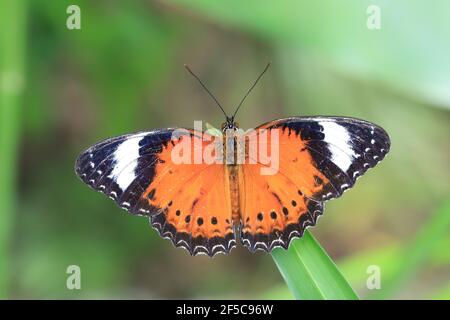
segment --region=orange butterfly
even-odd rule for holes
[[[323,211],[323,202],[338,197],[347,189],[353,186],[357,178],[384,158],[390,147],[389,136],[382,128],[369,122],[352,118],[334,117],[295,117],[271,121],[241,135],[234,118],[242,103],[269,66],[268,65],[244,97],[232,117],[226,116],[226,121],[222,126],[222,137],[193,129],[162,129],[125,135],[99,142],[81,154],[76,162],[76,173],[87,184],[110,197],[120,206],[133,214],[149,216],[152,225],[162,237],[170,239],[176,247],[185,247],[192,255],[203,253],[212,256],[220,252],[227,253],[235,247],[237,232],[243,245],[253,251],[259,249],[269,252],[276,247],[287,248],[293,238],[302,236],[306,227],[314,225]],[[224,112],[223,108],[198,78],[191,72]]]

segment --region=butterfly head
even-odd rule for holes
[[[239,128],[239,124],[238,123],[234,121],[234,117],[228,117],[227,115],[226,122],[222,123],[221,128],[224,133],[227,130],[236,130]]]

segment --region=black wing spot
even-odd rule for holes
[[[285,207],[283,207],[282,210],[285,216],[286,214],[286,217],[289,213],[288,209]]]
[[[291,203],[293,207],[296,207],[297,206],[297,202],[294,200],[292,200]]]
[[[257,214],[257,219],[260,221],[262,221],[264,217],[263,216],[263,212],[262,214],[261,212]]]
[[[176,216],[180,216],[181,212],[180,210],[176,210]]]
[[[214,225],[218,224],[216,223],[218,222],[216,217],[212,217],[211,219],[211,223]]]
[[[197,223],[200,227],[202,225],[204,221],[203,222],[203,218],[200,217],[197,219]]]
[[[154,196],[156,191],[157,190],[153,189],[148,193],[148,196],[147,194],[148,199],[153,200],[154,198]]]
[[[303,196],[303,194],[301,190],[298,190],[298,194],[301,196]]]
[[[187,223],[191,222],[190,221],[191,216],[189,215],[187,215],[185,219],[185,222]]]
[[[275,220],[277,217],[277,215],[275,211],[272,211],[270,214],[271,218]]]
[[[323,184],[323,180],[319,177],[318,176],[314,176],[314,178],[316,186],[322,185]]]
[[[173,202],[171,200],[168,204],[169,208],[171,206]]]

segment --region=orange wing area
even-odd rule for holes
[[[301,237],[304,231],[307,226],[315,225],[317,219],[322,213],[323,208],[322,203],[308,198],[300,189],[299,185],[283,174],[279,173],[275,175],[264,176],[259,173],[263,166],[259,164],[250,165],[246,164],[242,168],[243,176],[243,191],[241,205],[242,218],[241,235],[242,243],[252,251],[259,249],[270,251],[276,247],[282,247],[287,249],[291,241],[295,237]]]
[[[162,237],[170,239],[176,247],[185,247],[192,255],[203,253],[212,256],[220,252],[228,253],[235,245],[235,238],[231,216],[231,205],[228,178],[225,173],[223,164],[194,164],[194,152],[191,152],[190,164],[181,163],[174,163],[172,152],[179,152],[173,149],[187,138],[193,150],[201,145],[204,151],[212,142],[203,140],[200,133],[183,136],[177,141],[172,141],[162,148],[161,152],[157,155],[158,161],[155,167],[155,177],[141,197],[148,202],[151,207],[157,208],[151,218],[152,226],[156,228]]]
[[[248,151],[250,143],[247,143],[246,150],[247,160],[242,167],[243,182],[241,200],[241,235],[242,243],[252,251],[259,249],[270,251],[276,247],[287,248],[294,237],[301,237],[306,227],[315,225],[318,217],[322,214],[323,206],[321,202],[313,200],[315,194],[319,193],[328,180],[315,166],[304,141],[292,132],[278,128],[258,132],[258,137],[265,135],[264,139],[259,140],[258,148],[266,148],[266,154],[272,157],[272,161],[278,161],[277,172],[273,174],[263,175],[263,170],[269,167],[268,163],[262,164],[255,159],[251,159],[257,164],[249,164],[249,157],[256,156]],[[277,149],[271,150],[272,135],[277,134]]]
[[[275,176],[282,175],[294,183],[290,187],[295,188],[294,192],[299,192],[307,197],[320,201],[321,195],[330,181],[324,173],[316,167],[308,145],[294,130],[290,130],[286,128],[271,128],[264,131],[259,132],[258,137],[262,134],[266,135],[263,139],[258,141],[258,150],[264,147],[268,151],[262,152],[272,157],[272,164],[262,164],[259,157],[251,159],[256,163],[260,176],[268,178],[273,175],[262,175],[261,173],[264,167],[268,169],[271,165],[276,171]],[[277,135],[277,146],[278,150],[272,150],[272,135]],[[243,167],[252,166],[247,158]],[[246,157],[253,157],[247,150]],[[247,141],[246,149],[248,150],[249,146]],[[279,161],[276,166],[273,161]]]

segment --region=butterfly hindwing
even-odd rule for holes
[[[242,243],[252,251],[259,249],[269,251],[278,246],[287,249],[291,241],[295,237],[301,237],[304,231],[307,226],[315,225],[318,218],[322,213],[322,203],[308,198],[299,190],[297,185],[287,177],[280,173],[273,175],[261,175],[260,173],[263,166],[257,164],[253,165],[244,165],[242,170],[244,181],[241,210],[242,214],[242,220],[241,235]]]

